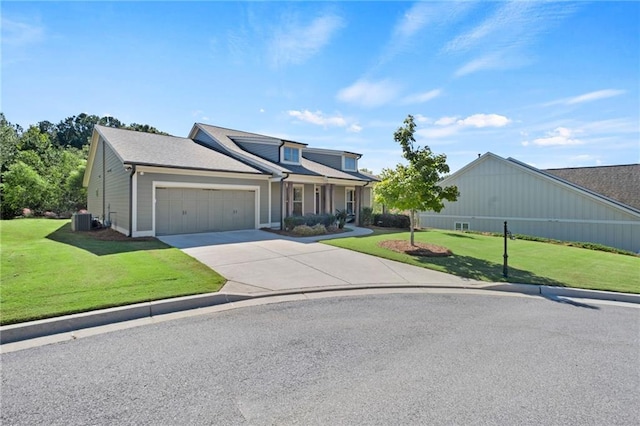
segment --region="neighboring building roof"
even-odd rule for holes
[[[602,195],[640,210],[640,164],[567,168],[547,169],[546,172],[565,180]]]
[[[636,214],[640,213],[640,208],[634,205],[612,197],[595,189],[590,188],[584,185],[570,180],[552,173],[554,170],[540,170],[535,167],[512,158],[505,159],[490,152],[486,153],[452,174],[442,179],[440,183],[446,185],[458,176],[463,174],[470,170],[480,163],[490,158],[500,161],[505,161],[551,180],[556,181],[574,188],[593,197],[633,212]],[[637,177],[631,179],[631,183],[623,185],[631,191],[632,193],[635,187],[636,197],[639,188],[637,170],[634,170],[633,175]],[[612,167],[627,167],[625,166],[609,166]],[[567,170],[565,169],[554,169],[557,170]]]
[[[231,157],[195,143],[191,139],[147,133],[101,126],[95,126],[97,131],[107,142],[124,163],[143,165],[233,172],[262,174],[261,171]]]

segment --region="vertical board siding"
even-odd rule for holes
[[[342,210],[346,208],[346,187],[342,186],[336,186],[335,189],[335,210]],[[335,211],[331,213],[335,213]]]
[[[105,148],[106,163],[106,175],[105,202],[106,202],[105,211],[108,219],[110,219],[112,226],[118,229],[129,231],[129,173],[124,170],[124,165],[107,144]]]
[[[249,179],[236,179],[220,177],[212,177],[192,175],[179,175],[173,174],[151,173],[146,173],[143,175],[138,175],[137,202],[138,215],[137,218],[137,232],[151,231],[153,226],[153,181],[208,184],[229,185],[244,185],[259,186],[260,190],[259,223],[268,223],[269,203],[268,187],[269,183],[267,180]]]
[[[278,163],[279,161],[279,147],[275,145],[261,143],[241,142],[235,142],[239,147],[248,152],[273,162]]]
[[[103,207],[102,203],[103,189],[102,175],[103,171],[103,161],[102,146],[104,142],[101,137],[98,140],[94,161],[92,165],[91,173],[87,190],[87,211],[92,214],[92,216],[102,219]]]
[[[420,214],[421,226],[453,230],[455,222],[469,222],[471,231],[502,232],[503,221],[509,219],[509,229],[515,233],[569,241],[592,242],[636,252],[640,251],[640,216],[586,195],[578,190],[529,171],[503,160],[489,157],[447,183],[458,186],[461,195],[456,203],[445,202],[445,207],[440,213],[424,212]]]
[[[303,215],[308,213],[312,214],[314,213],[315,191],[315,184],[305,184],[304,189],[303,200],[304,208]]]
[[[335,169],[342,170],[342,156],[340,155],[323,154],[319,153],[305,152],[303,149],[302,155],[309,160],[331,167]]]
[[[281,212],[281,204],[282,204],[280,192],[281,188],[281,182],[271,182],[271,207],[272,211],[271,218],[271,223],[280,222],[281,218],[280,216]]]

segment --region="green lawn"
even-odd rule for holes
[[[484,281],[539,284],[636,293],[640,293],[640,257],[609,253],[546,243],[521,240],[509,240],[508,247],[509,279],[502,277],[503,254],[503,239],[499,237],[440,230],[426,230],[415,233],[416,242],[423,242],[448,247],[455,255],[451,257],[439,258],[422,258],[399,253],[379,247],[377,243],[384,240],[409,239],[409,232],[403,232],[379,230],[368,236],[345,238],[323,241],[327,244],[452,274]]]
[[[155,239],[144,241],[103,241],[93,238],[92,233],[72,233],[69,221],[42,219],[23,219],[19,220],[0,221],[1,250],[0,261],[0,324],[7,324],[134,303],[173,297],[217,291],[223,286],[225,279],[191,257]]]

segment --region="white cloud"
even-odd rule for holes
[[[363,128],[359,125],[355,123],[353,124],[351,124],[347,129],[348,132],[355,133],[359,133],[362,129]]]
[[[19,47],[39,42],[44,39],[44,31],[43,27],[37,25],[33,25],[22,22],[13,21],[3,17],[1,20],[1,41],[3,45],[17,46]]]
[[[374,107],[383,105],[396,98],[399,91],[398,85],[389,80],[383,80],[376,82],[372,82],[365,80],[359,80],[350,86],[342,89],[337,93],[337,99],[343,102],[355,104],[366,107]]]
[[[276,67],[292,64],[299,64],[305,61],[319,52],[344,25],[343,19],[334,15],[327,15],[319,17],[308,23],[289,22],[281,24],[280,28],[276,30],[271,39],[268,47],[271,64]]]
[[[417,122],[422,123],[430,123],[432,120],[428,117],[424,116],[420,114],[416,114],[414,117]]]
[[[564,127],[559,127],[547,133],[546,137],[535,139],[531,142],[526,141],[521,144],[524,146],[532,145],[541,146],[563,146],[580,145],[585,142],[574,137],[576,132]]]
[[[337,127],[346,128],[347,132],[356,133],[360,132],[362,128],[359,124],[346,119],[340,115],[328,116],[320,111],[312,112],[308,110],[287,110],[288,115],[300,121],[326,127]]]
[[[588,93],[572,98],[567,101],[568,104],[574,104],[593,101],[596,100],[613,97],[624,94],[625,92],[624,90],[606,89],[607,90],[602,90]]]
[[[455,73],[456,78],[482,70],[497,69],[507,69],[521,67],[531,62],[531,56],[522,51],[531,44],[551,26],[558,22],[575,10],[576,6],[572,4],[562,3],[512,1],[487,4],[487,8],[497,5],[493,13],[473,28],[456,36],[442,47],[443,52],[450,54],[459,54],[471,52],[476,53],[476,58],[460,67]]]
[[[437,120],[436,120],[434,124],[440,126],[449,126],[453,124],[455,124],[458,119],[458,117],[457,116],[453,116],[449,117],[445,116],[446,117],[442,117]]]
[[[510,123],[511,120],[504,116],[496,114],[475,114],[463,119],[456,122],[459,125],[463,126],[480,128],[489,127],[502,127]]]
[[[462,119],[457,116],[445,116],[438,119],[433,122],[434,127],[428,127],[417,130],[416,132],[419,136],[430,139],[436,139],[451,136],[467,128],[503,127],[512,121],[505,116],[494,114],[475,114]]]
[[[429,91],[415,94],[407,96],[403,100],[403,104],[414,104],[423,103],[431,100],[441,95],[442,91],[441,89],[436,89]]]
[[[426,128],[422,129],[418,129],[416,132],[417,135],[428,139],[437,139],[454,135],[459,132],[459,128],[455,126],[446,126],[448,127]]]
[[[430,18],[433,18],[433,6],[425,2],[417,2],[405,13],[395,27],[395,32],[398,36],[406,38],[413,36],[430,22]]]
[[[548,106],[560,104],[571,105],[594,101],[597,100],[609,98],[621,95],[627,92],[623,90],[611,89],[604,89],[602,90],[594,91],[577,96],[573,97],[560,99],[546,103],[542,106]]]
[[[394,27],[393,33],[383,49],[380,59],[380,63],[386,63],[402,52],[412,52],[411,46],[417,42],[419,35],[428,32],[431,37],[451,24],[459,20],[472,8],[477,5],[472,2],[455,2],[453,1],[445,2],[417,1],[399,18]]]

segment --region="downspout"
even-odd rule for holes
[[[280,222],[281,230],[284,230],[284,186],[283,182],[289,177],[290,173],[284,173],[286,176],[280,180]],[[281,163],[282,159],[281,157],[282,149],[286,141],[282,140],[278,148],[278,163]]]
[[[289,178],[290,174],[288,173],[283,173],[287,176],[281,178],[280,183],[280,220],[281,230],[284,230],[284,209],[285,211],[284,204],[284,181]]]
[[[106,141],[102,140],[102,223],[104,223],[106,219],[105,210],[106,198],[105,194],[106,186],[106,161],[105,154],[106,156],[105,142]]]
[[[132,168],[129,175],[129,230],[128,237],[132,237],[133,221],[133,177],[136,173],[136,165],[131,165]]]

